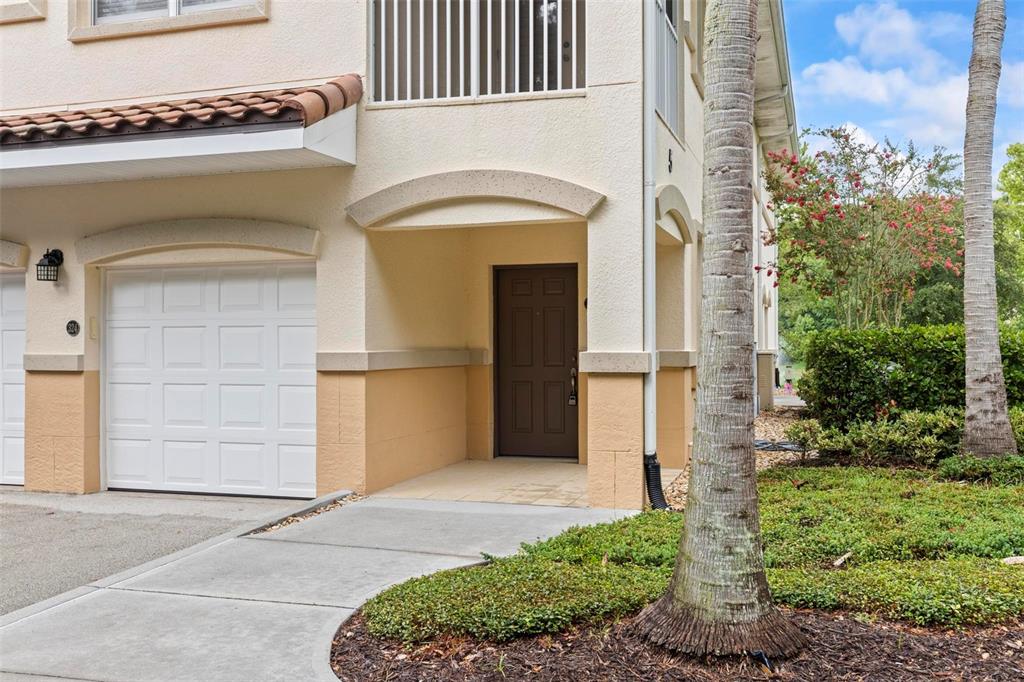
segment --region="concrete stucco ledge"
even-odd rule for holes
[[[34,372],[82,372],[85,368],[84,354],[61,354],[27,353],[23,355],[23,364],[25,371]]]
[[[469,366],[489,364],[489,352],[485,349],[456,349],[438,348],[436,349],[423,349],[376,351],[326,351],[317,353],[316,363],[317,371],[326,372],[358,372],[423,368]]]
[[[26,245],[8,240],[0,239],[0,266],[8,268],[24,268],[27,264],[29,250]]]
[[[643,351],[635,352],[605,351],[585,351],[580,353],[579,360],[580,371],[585,373],[632,374],[641,374],[648,373],[651,368],[651,354]]]

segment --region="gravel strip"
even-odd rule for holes
[[[327,504],[315,508],[301,514],[289,516],[275,523],[264,526],[249,533],[249,535],[256,535],[280,529],[289,526],[360,500],[366,497],[352,492],[351,494],[337,499]]]
[[[763,412],[755,419],[755,438],[774,441],[785,440],[784,432],[787,427],[802,418],[803,412],[799,409],[780,408],[776,410]],[[812,458],[814,455],[783,451],[755,451],[756,467],[759,470]],[[665,488],[665,498],[673,510],[682,510],[685,506],[688,484],[689,466],[680,475]]]

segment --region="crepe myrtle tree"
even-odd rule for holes
[[[1001,0],[979,0],[973,27],[973,48],[969,66],[969,78],[964,147],[964,179],[966,248],[964,302],[966,339],[965,376],[966,381],[964,447],[966,452],[979,456],[990,456],[1016,453],[1016,444],[1008,417],[1007,398],[1000,351],[997,313],[993,221],[992,178],[993,137],[996,109],[996,98],[1001,69],[1001,51],[1006,25],[1005,3]]]
[[[757,0],[709,0],[706,6],[705,37],[705,64],[703,214],[706,232],[703,271],[702,328],[694,445],[684,527],[674,570],[667,592],[638,616],[636,627],[649,641],[673,651],[697,655],[726,655],[759,651],[771,657],[792,655],[805,645],[805,635],[773,605],[765,575],[759,519],[753,439],[753,361],[754,339],[752,246],[753,114]]]
[[[764,243],[780,245],[780,261],[755,264],[754,269],[778,285],[781,278],[808,289],[833,303],[838,324],[851,328],[901,325],[906,307],[913,300],[917,284],[936,268],[960,278],[963,270],[962,204],[957,176],[957,157],[937,147],[926,155],[911,142],[903,148],[887,140],[881,143],[865,143],[844,126],[804,131],[804,139],[824,140],[824,148],[810,155],[806,142],[800,152],[769,152],[765,179],[777,220],[776,227],[761,234]]]

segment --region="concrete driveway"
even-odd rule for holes
[[[118,492],[105,492],[89,495],[71,495],[23,492],[20,488],[0,487],[0,615],[4,614],[211,538],[240,525],[283,513],[296,506],[297,500]]]
[[[613,520],[630,512],[507,504],[375,498],[371,497],[276,530],[253,536],[225,537],[93,584],[47,604],[13,613],[0,621],[0,679],[19,680],[61,679],[119,682],[187,680],[222,681],[337,681],[329,665],[330,642],[338,625],[369,597],[390,585],[418,575],[479,562],[482,554],[513,554],[522,542],[548,537],[571,526]]]

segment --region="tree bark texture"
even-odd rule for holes
[[[765,574],[759,522],[753,439],[754,402],[753,157],[753,114],[755,51],[757,40],[757,0],[709,0],[705,24],[705,63],[703,217],[706,231],[703,270],[702,327],[693,455],[683,531],[673,576],[667,593],[638,616],[637,628],[651,641],[674,651],[696,655],[728,655],[760,651],[771,657],[794,655],[805,643],[804,634],[773,606]]]
[[[973,34],[973,49],[969,67],[969,89],[966,110],[966,129],[964,145],[964,198],[965,240],[964,303],[966,342],[966,402],[964,444],[965,452],[978,456],[990,456],[1016,453],[1016,446],[1008,416],[1008,406],[999,345],[993,231],[992,178],[993,138],[997,92],[1001,68],[1001,49],[1004,38],[1006,19],[1004,0],[979,0],[975,16]]]

